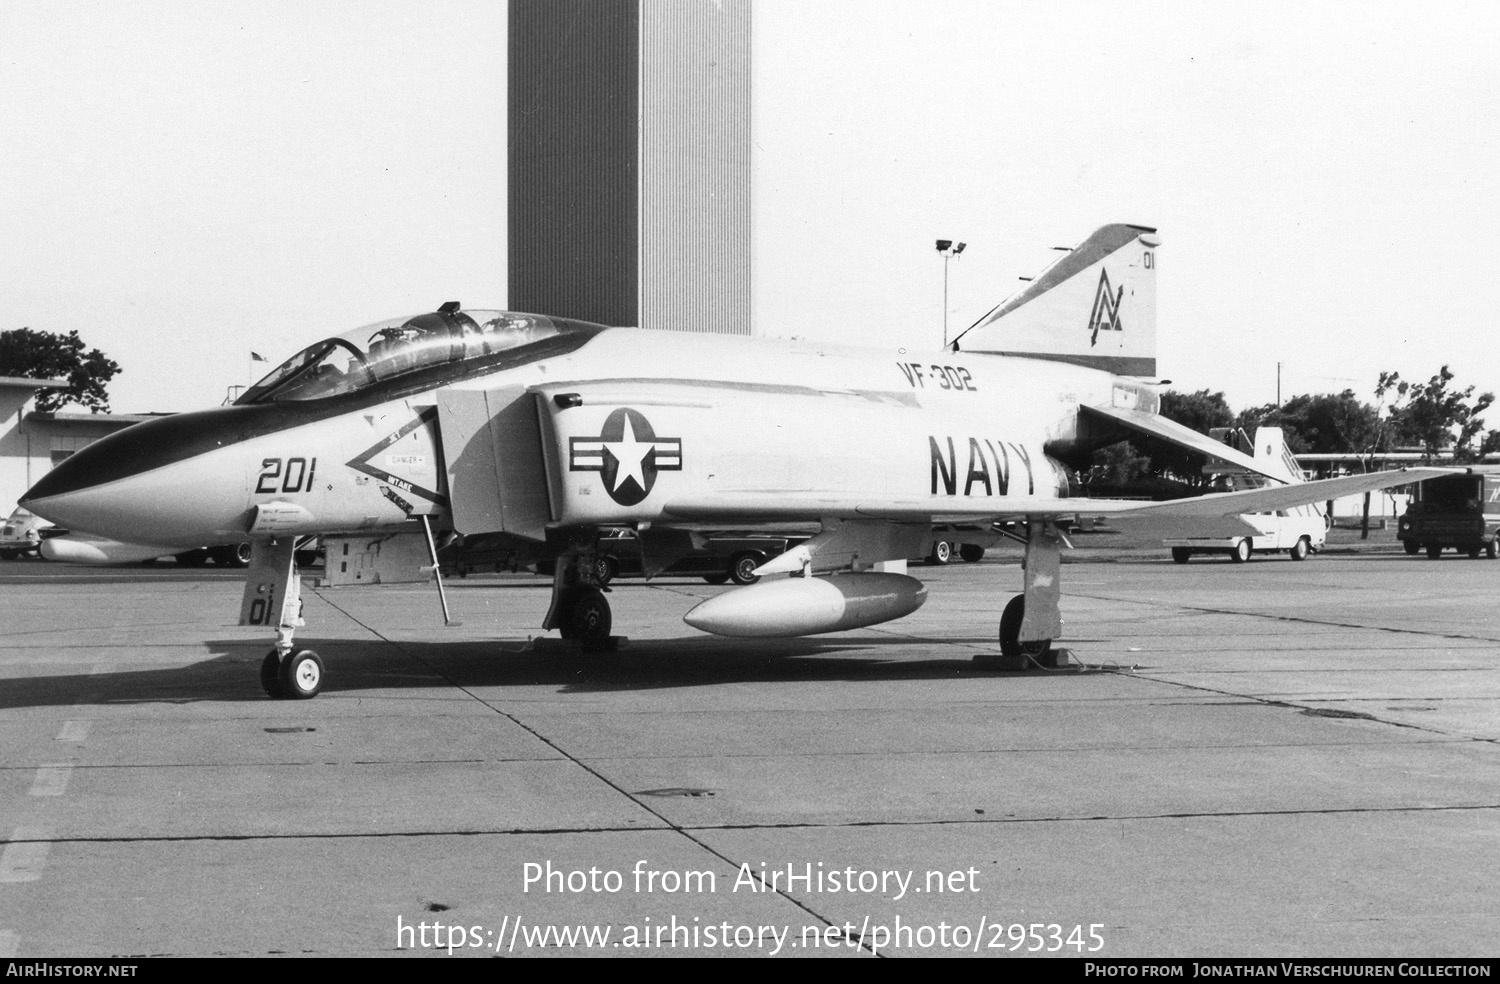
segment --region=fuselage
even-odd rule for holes
[[[420,515],[452,527],[454,494],[473,502],[491,493],[485,483],[544,484],[550,525],[671,521],[671,503],[776,491],[813,496],[862,489],[873,497],[931,498],[936,512],[945,500],[1066,495],[1066,482],[1049,458],[1091,440],[1080,429],[1079,406],[1121,405],[1155,410],[1153,391],[1133,380],[1057,362],[962,352],[887,352],[806,342],[585,326],[495,352],[454,348],[443,358],[359,384],[297,388],[279,398],[274,389],[246,403],[144,422],[82,450],[35,485],[22,504],[62,526],[129,542],[186,547],[278,533],[353,533],[405,526]],[[540,458],[507,450],[503,441],[480,448],[483,419],[520,400],[532,405],[519,428],[539,427]],[[335,348],[334,356],[355,370],[354,360]]]

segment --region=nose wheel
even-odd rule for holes
[[[322,689],[325,671],[320,657],[313,650],[301,650],[282,656],[273,648],[261,663],[260,676],[261,684],[267,695],[274,699],[309,699],[316,696]]]

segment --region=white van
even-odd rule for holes
[[[1245,562],[1254,553],[1285,551],[1296,561],[1301,561],[1326,546],[1327,523],[1324,517],[1314,506],[1274,512],[1246,514],[1239,517],[1261,531],[1258,535],[1226,538],[1182,538],[1163,541],[1171,550],[1172,559],[1177,563],[1186,563],[1194,553],[1214,553],[1227,554],[1233,562]]]
[[[1320,506],[1310,505],[1272,512],[1245,514],[1239,517],[1259,531],[1256,535],[1221,538],[1181,538],[1165,540],[1175,563],[1186,563],[1194,553],[1226,553],[1234,563],[1243,563],[1254,553],[1285,551],[1296,561],[1302,561],[1325,546],[1328,524]],[[1242,430],[1218,436],[1232,446],[1239,446],[1273,471],[1283,474],[1288,482],[1299,483],[1304,480],[1301,471],[1286,445],[1284,435],[1278,427],[1262,427],[1257,430],[1252,447],[1243,447],[1249,443]],[[1261,487],[1268,483],[1264,477],[1244,470],[1227,470],[1219,466],[1211,465],[1204,468],[1226,476],[1232,490]]]

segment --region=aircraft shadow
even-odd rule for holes
[[[311,648],[321,655],[328,673],[323,696],[349,692],[390,692],[448,686],[483,688],[514,686],[551,686],[561,694],[700,687],[739,683],[821,681],[908,681],[1015,675],[976,666],[964,649],[949,655],[948,643],[970,643],[989,648],[992,638],[956,638],[932,643],[930,655],[911,657],[924,643],[907,639],[815,639],[740,640],[698,636],[673,639],[632,640],[619,652],[577,652],[556,639],[528,640],[380,642],[308,637],[299,639],[299,648]],[[259,667],[270,646],[263,642],[212,640],[205,643],[214,656],[185,667],[51,675],[7,680],[0,690],[0,710],[63,706],[90,707],[129,704],[267,701],[259,684]],[[877,653],[896,647],[907,652],[887,659]]]

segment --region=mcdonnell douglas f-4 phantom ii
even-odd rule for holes
[[[21,504],[77,532],[169,548],[248,540],[254,546],[240,622],[277,630],[260,678],[272,697],[312,697],[325,680],[320,657],[292,644],[300,618],[300,584],[293,553],[300,540],[420,535],[436,568],[436,539],[461,537],[522,564],[551,561],[554,587],[543,627],[588,644],[610,636],[611,609],[595,572],[601,528],[634,527],[648,574],[691,551],[696,530],[817,524],[817,535],[759,566],[757,574],[792,574],[718,594],[685,614],[690,626],[730,636],[787,636],[844,630],[895,619],[921,606],[927,589],[914,578],[879,567],[928,552],[936,525],[1013,522],[1025,541],[1023,585],[999,619],[999,651],[1045,662],[1060,631],[1059,570],[1067,522],[1094,516],[1183,536],[1254,534],[1239,516],[1407,483],[1439,472],[1419,469],[1292,484],[1264,462],[1158,416],[1154,333],[1156,231],[1119,223],[1101,228],[942,350],[921,355],[837,347],[821,343],[608,327],[559,318],[442,305],[436,312],[382,322],[315,342],[251,387],[233,405],[143,422],[84,448],[35,484]],[[1070,498],[1065,463],[1135,433],[1149,435],[1276,481],[1272,487],[1162,503]]]

